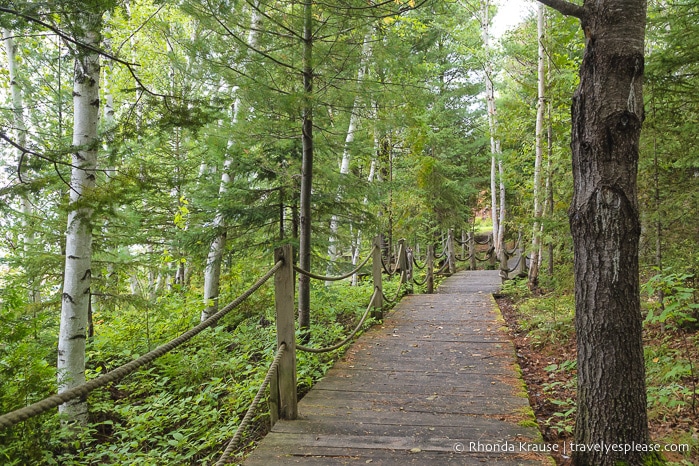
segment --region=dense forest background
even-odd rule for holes
[[[531,299],[524,311],[536,336],[568,334],[572,303],[572,249],[567,212],[573,189],[570,158],[570,100],[577,83],[584,42],[578,21],[547,10],[543,37],[545,99],[538,96],[538,32],[534,14],[497,41],[487,35],[496,7],[485,1],[279,2],[264,0],[165,1],[129,0],[64,1],[54,4],[6,1],[0,4],[3,37],[0,76],[0,409],[4,413],[41,399],[68,383],[57,369],[61,320],[67,300],[71,241],[88,240],[90,280],[85,305],[89,320],[83,357],[88,380],[168,341],[233,299],[272,264],[274,247],[290,242],[303,249],[303,221],[310,219],[312,269],[326,273],[349,269],[369,252],[373,237],[382,234],[391,250],[399,238],[426,245],[449,230],[493,234],[493,218],[510,245],[520,236],[542,262],[536,287],[510,283],[509,290]],[[667,427],[667,438],[697,444],[697,430],[688,419],[697,414],[697,304],[696,285],[699,190],[698,100],[694,90],[699,83],[699,5],[691,0],[670,2],[649,1],[645,75],[645,115],[638,180],[642,222],[641,275],[645,321],[656,345],[647,352],[651,421]],[[82,429],[63,432],[58,414],[48,414],[0,432],[0,462],[7,464],[199,464],[214,459],[254,395],[274,348],[272,290],[263,289],[206,335],[124,381],[89,397]],[[372,291],[371,284],[344,284],[311,286],[310,334],[318,342],[333,342],[361,314]],[[98,99],[86,102],[99,112],[94,138],[75,142],[86,120],[76,112],[80,86],[98,85]],[[310,386],[333,361],[326,356],[302,355],[299,364],[301,390]],[[575,405],[564,399],[548,424],[559,435],[569,434]],[[313,155],[310,218],[302,203],[310,143]],[[536,175],[537,107],[544,106],[543,156]],[[79,182],[74,174],[81,170],[90,176]],[[549,372],[564,370],[558,362]]]

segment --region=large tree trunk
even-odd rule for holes
[[[543,156],[544,122],[545,104],[545,54],[543,42],[544,38],[544,6],[540,4],[538,8],[537,17],[538,57],[538,95],[535,137],[535,161],[533,187],[534,209],[533,208],[534,218],[530,266],[528,276],[528,283],[531,290],[538,287],[538,281],[540,258],[541,232],[540,224],[543,211],[540,198],[541,186],[541,175]]]
[[[646,410],[645,378],[639,293],[638,250],[640,231],[636,183],[640,133],[644,115],[642,89],[646,4],[645,0],[585,0],[583,7],[558,0],[539,0],[567,14],[580,18],[586,39],[585,53],[580,72],[580,84],[572,99],[572,149],[574,193],[569,213],[575,253],[575,273],[576,329],[578,352],[578,392],[575,442],[587,444],[647,444],[649,440]],[[649,454],[641,452],[592,451],[573,452],[573,464],[601,466],[620,464],[641,465]]]
[[[95,186],[98,141],[100,67],[98,54],[85,48],[78,48],[76,52],[73,95],[74,111],[73,150],[70,189],[70,201],[66,235],[65,266],[58,348],[58,392],[61,393],[75,386],[85,382],[85,350],[90,295],[92,246],[92,224],[93,210],[90,206],[90,196]],[[101,14],[83,13],[78,17],[84,34],[78,38],[81,42],[96,48],[100,41]],[[59,411],[66,416],[66,421],[84,424],[87,420],[87,405],[84,399],[60,405]]]
[[[313,0],[304,0],[303,69],[304,99],[302,133],[302,168],[300,204],[299,267],[310,272],[311,264],[311,209],[313,154],[313,56],[312,52],[313,44]],[[298,311],[299,327],[303,333],[307,334],[310,328],[310,278],[303,274],[299,274],[298,285]]]

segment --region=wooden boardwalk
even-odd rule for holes
[[[299,420],[279,421],[245,462],[246,466],[292,465],[348,465],[361,464],[384,465],[481,465],[485,464],[524,465],[554,464],[549,457],[530,451],[541,447],[541,437],[534,420],[515,358],[514,348],[503,327],[503,322],[492,295],[500,286],[498,271],[459,272],[442,283],[436,295],[407,295],[385,319],[383,324],[369,330],[355,342],[345,355],[299,403]]]

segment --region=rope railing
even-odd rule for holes
[[[373,307],[376,298],[379,292],[378,288],[375,288],[370,300],[369,304],[356,327],[345,339],[331,346],[322,348],[313,348],[298,344],[296,344],[296,349],[302,351],[312,353],[322,353],[331,352],[341,348],[352,341],[352,340],[362,327],[370,311]]]
[[[425,263],[421,265],[404,242],[400,239],[395,265],[387,266],[383,259],[380,238],[376,238],[369,254],[354,270],[340,276],[323,276],[302,269],[294,265],[291,244],[275,249],[275,264],[242,294],[209,318],[172,340],[136,359],[85,383],[22,408],[0,416],[0,428],[7,428],[78,398],[87,396],[92,391],[120,380],[185,343],[206,329],[213,326],[253,294],[272,277],[274,277],[277,335],[277,352],[256,395],[215,466],[227,464],[230,457],[253,418],[254,414],[268,387],[270,388],[270,410],[272,425],[278,419],[296,419],[297,412],[296,350],[312,353],[325,353],[337,350],[350,343],[360,331],[373,308],[372,317],[382,320],[383,316],[383,302],[396,303],[400,297],[405,284],[414,283],[420,286],[427,284],[427,292],[432,294],[434,275],[455,272],[456,260],[474,260],[485,261],[492,256],[494,248],[489,248],[485,259],[478,258],[472,245],[475,239],[473,235],[469,235],[469,254],[467,258],[459,259],[455,257],[453,231],[450,230],[445,242],[441,245],[443,250],[439,255],[435,254],[435,245],[429,245]],[[372,274],[374,289],[366,309],[355,328],[342,340],[330,346],[318,348],[296,344],[295,319],[294,271],[314,279],[326,281],[336,281],[348,278],[358,273],[373,258]],[[401,271],[395,296],[389,299],[383,291],[383,271],[390,277]],[[413,265],[421,270],[426,269],[424,281],[413,278]],[[435,259],[446,258],[438,271],[434,269]],[[516,270],[525,255],[520,252],[517,265],[506,273]]]
[[[484,262],[490,260],[492,256],[494,253],[494,247],[491,247],[486,253],[483,259],[480,258],[476,255],[475,257],[477,261]]]
[[[480,241],[477,239],[476,238],[474,234],[474,242],[479,245],[486,245],[491,243],[492,239],[492,234],[490,235],[488,235],[485,241]]]
[[[304,270],[294,264],[293,268],[294,270],[299,273],[314,279],[325,281],[337,281],[349,278],[360,271],[368,262],[372,257],[373,250],[378,247],[375,244],[374,246],[367,255],[366,259],[353,270],[352,271],[340,276],[324,276],[312,273],[312,272]]]
[[[461,258],[457,256],[455,258],[457,261],[464,262],[470,261],[473,255],[473,253],[471,253],[465,257]]]
[[[277,261],[274,266],[247,290],[237,298],[211,317],[178,337],[134,360],[94,379],[55,395],[49,397],[25,407],[0,416],[0,428],[8,428],[18,423],[46,412],[63,404],[81,397],[85,397],[89,393],[110,383],[116,382],[183,344],[206,329],[212,326],[243,302],[273,276],[282,265],[282,261]]]
[[[511,256],[514,255],[519,248],[521,240],[521,235],[519,235],[515,243],[515,244],[511,250],[508,250],[506,249],[507,254]]]
[[[513,267],[505,269],[502,269],[507,272],[507,274],[514,272],[519,267],[523,256],[520,254],[516,262]]]
[[[446,256],[447,252],[448,252],[446,248],[443,248],[442,252],[440,253],[435,253],[435,259],[439,259]]]
[[[400,296],[401,288],[405,281],[406,272],[402,270],[400,277],[400,279],[397,290],[396,295],[393,299],[389,299],[382,291],[382,296],[384,300],[390,303],[394,303],[397,302],[397,301]]]
[[[441,267],[440,269],[433,273],[436,275],[440,275],[443,274],[446,269],[449,268],[449,263],[447,262],[445,262]]]
[[[284,352],[287,350],[286,344],[282,343],[279,347],[276,354],[256,395],[249,407],[244,417],[236,429],[234,435],[228,443],[223,453],[215,464],[215,466],[222,466],[228,463],[228,459],[233,452],[235,447],[241,438],[242,434],[250,423],[259,403],[264,395],[265,390],[270,383],[274,374],[275,374]]]
[[[418,262],[417,258],[414,257],[416,256],[413,256],[412,261],[414,266],[419,270],[424,270],[427,265],[426,263],[421,265]]]
[[[401,241],[397,257],[398,259],[395,264],[392,271],[389,269],[384,260],[381,256],[381,264],[385,272],[391,277],[397,273],[401,266],[400,258],[405,254],[404,243]]]
[[[420,281],[419,281],[414,278],[413,279],[413,283],[418,286],[422,286],[426,284],[429,278],[429,274],[426,274],[424,280]]]

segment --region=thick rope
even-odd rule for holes
[[[516,270],[520,264],[521,261],[523,256],[521,255],[520,255],[517,260],[514,266],[511,268],[506,269],[507,273],[508,274]]]
[[[426,275],[424,279],[425,280],[419,281],[414,278],[413,279],[413,283],[417,285],[418,286],[422,286],[426,284],[427,282],[428,276]]]
[[[510,250],[505,249],[508,255],[513,256],[516,251],[519,247],[521,238],[521,235],[517,240],[513,248]]]
[[[479,245],[484,245],[489,244],[491,240],[490,236],[488,236],[486,240],[481,242],[482,241],[478,241],[474,235],[474,242]]]
[[[426,267],[427,263],[420,265],[414,255],[413,258],[413,264],[417,269],[422,270]]]
[[[382,296],[384,300],[388,302],[393,304],[393,303],[397,302],[398,299],[400,295],[401,289],[402,284],[404,283],[405,275],[405,271],[402,271],[401,274],[396,295],[393,299],[388,298],[383,292],[383,289],[382,292]]]
[[[398,259],[394,267],[393,266],[393,271],[389,271],[382,257],[382,265],[385,272],[391,277],[395,274],[397,273],[400,262],[399,258],[402,256],[404,247],[401,243],[401,245],[398,252],[397,259]]]
[[[146,365],[181,345],[216,323],[223,317],[239,305],[265,283],[283,265],[283,261],[280,260],[263,276],[246,291],[232,302],[200,324],[171,341],[142,356],[137,359],[85,383],[25,407],[0,416],[0,428],[6,428],[50,410],[62,404],[78,398],[87,396],[91,391],[117,381],[132,373],[141,367]]]
[[[438,271],[434,272],[434,275],[438,275],[443,274],[444,270],[448,269],[449,263],[447,262],[446,261]]]
[[[304,270],[295,265],[293,267],[296,272],[314,279],[326,281],[337,281],[342,280],[348,278],[357,273],[366,265],[368,261],[372,258],[372,254],[374,250],[377,246],[374,246],[367,256],[365,260],[353,270],[344,275],[335,277],[323,276],[315,274],[309,271]]]
[[[447,253],[448,248],[446,248],[443,244],[443,250],[442,252],[438,254],[435,251],[434,255],[434,259],[439,259],[445,256]]]
[[[485,257],[482,259],[477,256],[475,256],[476,260],[482,262],[484,262],[490,260],[494,251],[494,248],[491,247],[486,253]]]
[[[214,466],[221,466],[228,463],[228,458],[232,453],[240,438],[252,419],[253,414],[262,398],[266,389],[270,382],[272,377],[275,373],[282,356],[287,348],[286,344],[282,343],[279,347],[262,384],[240,424],[239,424],[233,437],[228,443],[223,453]]]
[[[333,346],[321,348],[314,348],[308,347],[298,344],[296,345],[296,349],[301,351],[313,353],[324,353],[333,351],[340,348],[350,342],[361,328],[365,320],[373,306],[375,300],[378,294],[378,287],[376,287],[371,298],[369,304],[355,329],[343,340]]]
[[[455,256],[455,259],[458,261],[465,262],[470,260],[473,255],[472,253],[463,258],[459,258],[458,256]]]

